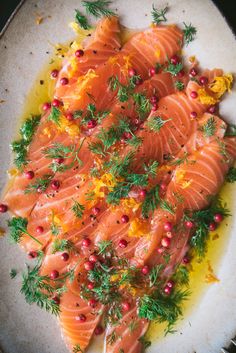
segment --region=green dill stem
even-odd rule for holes
[[[23,233],[29,236],[29,237],[40,245],[43,246],[43,244],[37,239],[29,233],[26,231],[22,229],[21,229]]]

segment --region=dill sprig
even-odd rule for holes
[[[101,124],[102,120],[105,119],[110,112],[111,111],[97,111],[96,106],[93,104],[91,103],[87,105],[87,111],[84,117],[82,118],[81,123],[83,125],[87,124],[89,120],[96,120],[97,124]],[[77,113],[78,115],[78,110]]]
[[[160,323],[167,322],[167,329],[165,330],[166,334],[172,330],[173,326],[182,314],[182,305],[183,301],[187,299],[189,292],[187,291],[175,290],[170,296],[166,296],[158,291],[154,292],[151,296],[146,294],[142,297],[140,299],[138,307],[138,314],[140,318],[144,318],[152,321],[154,320]]]
[[[100,241],[97,246],[98,246],[98,255],[106,254],[108,250],[109,252],[113,251],[112,246],[112,241],[104,240],[105,241]]]
[[[39,244],[42,245],[42,243],[28,232],[27,229],[28,221],[26,218],[18,217],[13,217],[12,219],[8,221],[8,226],[10,230],[10,240],[14,243],[19,243],[21,239],[24,234],[28,235],[29,237]]]
[[[121,83],[119,80],[118,76],[111,76],[108,80],[109,87],[111,91],[116,91],[117,89],[117,96],[120,102],[124,102],[128,101],[129,97],[133,94],[134,88],[136,87],[136,83],[142,78],[138,75],[133,75],[135,76],[130,77],[128,82],[127,85]],[[135,96],[137,100],[137,98],[135,95],[134,98]]]
[[[184,217],[184,220],[191,220],[195,223],[195,228],[193,236],[191,237],[190,244],[194,249],[199,258],[203,257],[206,251],[207,242],[209,231],[209,224],[214,221],[214,214],[220,213],[224,218],[230,215],[229,211],[226,204],[223,204],[221,198],[215,198],[209,207],[203,210],[197,211],[190,216],[187,211]]]
[[[109,162],[108,162],[106,167],[109,168],[109,173],[111,173],[115,179],[115,177],[126,177],[129,172],[131,164],[134,162],[134,152],[129,152],[121,159],[115,156],[112,157]]]
[[[80,218],[82,218],[84,213],[85,208],[86,207],[78,202],[79,201],[73,200],[74,202],[73,207],[72,205],[71,209],[73,212],[75,216],[75,217]]]
[[[178,166],[186,162],[188,162],[188,160],[189,154],[186,152],[184,152],[183,156],[180,158],[178,158],[170,162],[170,165],[174,165]]]
[[[77,344],[73,347],[73,351],[71,352],[76,353],[84,353],[84,352],[81,348],[79,344]]]
[[[216,122],[213,116],[209,118],[205,124],[201,127],[201,131],[203,131],[203,133],[206,137],[210,137],[214,135],[216,131]]]
[[[23,278],[21,290],[21,293],[24,294],[26,302],[30,304],[36,303],[40,307],[53,314],[58,315],[60,311],[59,305],[55,303],[55,302],[51,297],[54,292],[55,292],[55,288],[50,284],[51,280],[49,276],[41,276],[39,273],[40,266],[36,265],[32,270],[27,265],[27,272],[23,274]]]
[[[134,136],[130,139],[129,139],[126,141],[128,145],[133,146],[131,147],[138,148],[142,143],[143,139],[140,137],[133,135]]]
[[[173,280],[179,285],[188,285],[189,283],[189,270],[186,266],[180,265],[177,269],[174,275],[173,276]]]
[[[17,274],[17,270],[15,269],[11,269],[9,275],[10,273],[10,278],[13,279],[15,278]]]
[[[24,193],[27,194],[38,192],[45,192],[47,189],[54,175],[46,174],[39,178],[36,178],[35,182],[29,184],[25,190]]]
[[[32,116],[27,119],[26,120],[21,127],[20,130],[21,139],[19,140],[13,141],[11,144],[11,148],[12,150],[15,154],[14,162],[17,168],[21,170],[23,166],[25,166],[28,162],[27,157],[28,147],[32,140],[33,136],[40,121],[41,116],[37,115],[39,116]]]
[[[52,107],[51,111],[48,117],[47,118],[48,121],[52,121],[53,122],[57,125],[60,126],[60,119],[61,113],[59,109],[55,107]]]
[[[169,121],[173,119],[170,119],[164,120],[159,116],[155,116],[148,119],[147,123],[147,127],[151,130],[155,132],[159,132],[162,127]]]
[[[145,199],[142,204],[142,216],[146,218],[148,217],[150,212],[154,212],[160,202],[159,191],[159,185],[156,185],[147,192]]]
[[[109,9],[108,8],[108,7],[111,2],[111,1],[104,0],[88,1],[84,1],[86,0],[82,1],[82,5],[85,7],[86,11],[89,15],[92,15],[97,18],[100,17],[104,16],[109,17],[115,15],[113,11]]]
[[[89,146],[89,150],[93,153],[98,155],[105,156],[104,148],[104,144],[103,146],[102,142],[97,141],[97,142],[90,143]]]
[[[165,69],[165,70],[163,71],[168,72],[172,75],[175,76],[177,76],[177,75],[183,68],[183,64],[181,63],[174,64],[169,61],[168,64],[168,65]]]
[[[148,162],[150,163],[146,165],[145,163],[144,166],[143,166],[146,173],[152,177],[155,177],[157,173],[157,169],[159,165],[158,161],[151,161],[153,162]]]
[[[90,29],[91,27],[88,22],[88,20],[80,11],[76,9],[75,11],[76,13],[75,18],[76,24],[77,22],[80,26],[82,28],[86,30]]]
[[[227,127],[227,129],[225,135],[226,136],[236,136],[236,125],[232,124],[229,124]]]
[[[69,251],[70,252],[76,250],[74,243],[72,241],[65,239],[55,239],[52,244],[52,248],[51,250],[54,255],[57,252]]]
[[[134,93],[132,97],[136,105],[136,110],[138,114],[140,119],[142,120],[146,118],[147,114],[149,113],[151,109],[151,105],[150,101],[146,96],[145,94],[141,93]]]
[[[152,5],[152,9],[151,16],[152,14],[153,23],[158,24],[162,22],[166,22],[167,20],[166,16],[165,18],[166,11],[167,13],[168,8],[166,7],[163,9],[158,10],[154,5]]]
[[[149,279],[150,283],[149,286],[151,287],[155,286],[162,270],[163,270],[163,264],[161,264],[154,266],[151,270],[151,271],[149,275]]]
[[[230,168],[226,176],[226,181],[230,183],[234,183],[236,180],[236,168],[234,167],[230,167]]]
[[[119,141],[125,132],[131,132],[130,127],[130,125],[127,119],[120,119],[117,125],[113,124],[110,128],[106,129],[106,130],[102,128],[100,132],[97,137],[99,138],[102,143],[104,147],[103,148],[104,151],[108,150],[110,147]]]
[[[164,200],[162,200],[160,204],[160,207],[164,210],[170,213],[170,214],[174,215],[174,209],[173,205],[171,205],[168,201]]]
[[[187,45],[194,40],[196,35],[197,31],[195,27],[193,27],[191,23],[188,25],[185,23],[183,23],[185,28],[183,30],[184,35],[184,39]]]
[[[180,91],[184,90],[185,86],[183,82],[178,80],[175,82],[175,85],[176,89]]]

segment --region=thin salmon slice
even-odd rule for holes
[[[60,83],[60,79],[64,77],[68,78],[70,82],[70,85],[76,85],[79,76],[86,74],[88,70],[95,69],[100,65],[107,61],[109,57],[114,55],[121,49],[120,28],[118,17],[114,16],[110,17],[105,17],[99,21],[94,32],[89,39],[87,39],[83,48],[78,47],[78,49],[83,49],[84,54],[80,57],[75,57],[75,49],[69,51],[67,58],[64,60],[62,68],[60,71],[55,90],[54,96],[59,99],[68,94],[66,92],[71,88],[68,86],[62,86]]]

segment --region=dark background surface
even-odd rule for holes
[[[213,0],[213,1],[225,17],[228,23],[236,35],[236,0]],[[1,31],[9,17],[16,7],[20,2],[20,0],[0,0],[0,31]],[[236,353],[236,347],[232,343],[229,348],[228,347],[230,353]],[[197,5],[197,0],[196,1],[196,7]],[[81,0],[78,0],[78,4],[79,2]]]
[[[214,4],[215,3],[226,18],[229,24],[232,28],[235,34],[236,34],[236,0],[213,0]],[[20,0],[0,0],[0,30],[3,30],[2,29],[10,15],[17,5],[19,4]],[[196,7],[197,5],[197,0],[196,1]],[[80,0],[78,0],[79,4]]]

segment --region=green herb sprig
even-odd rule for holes
[[[226,181],[230,183],[234,183],[236,180],[236,168],[234,167],[230,167],[230,168],[226,176]]]
[[[19,243],[21,239],[24,234],[28,235],[29,237],[42,246],[43,245],[40,241],[30,234],[27,230],[28,221],[26,218],[18,217],[13,217],[12,219],[8,221],[8,226],[10,230],[10,240],[14,243]]]
[[[191,23],[188,26],[186,23],[182,23],[184,24],[183,34],[184,32],[184,39],[187,45],[194,40],[196,35],[197,31],[195,27],[193,27]]]
[[[80,26],[82,28],[86,30],[90,29],[91,27],[88,22],[88,20],[80,11],[76,9],[75,11],[76,13],[75,18],[76,24],[77,22]]]
[[[108,8],[108,7],[111,3],[111,1],[103,0],[98,0],[94,1],[82,1],[82,5],[85,7],[86,11],[89,15],[92,15],[97,18],[104,16],[107,17],[113,16],[115,15],[113,11]]]
[[[54,175],[46,174],[41,177],[36,179],[34,182],[29,184],[26,188],[24,192],[26,194],[34,193],[39,192],[45,192],[47,189]]]
[[[155,132],[159,132],[160,130],[167,122],[172,120],[173,119],[168,119],[164,120],[159,116],[155,116],[148,119],[147,123],[147,127],[151,130]]]
[[[167,20],[166,16],[165,16],[168,9],[166,6],[164,9],[162,9],[158,10],[154,5],[152,5],[152,9],[151,16],[152,14],[153,23],[158,24],[162,22],[166,22]]]

